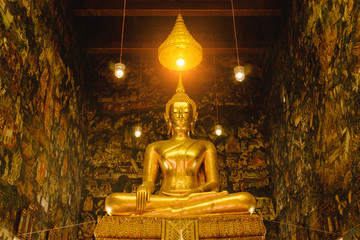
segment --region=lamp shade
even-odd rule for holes
[[[125,66],[124,64],[120,62],[121,63],[116,63],[115,66],[115,76],[118,78],[122,78],[124,76],[125,72]]]
[[[172,31],[165,41],[162,43],[158,49],[158,57],[161,64],[165,67],[171,70],[182,71],[188,70],[193,68],[197,66],[201,62],[202,58],[203,51],[201,46],[191,35],[187,29],[184,23],[182,16],[179,14],[175,23],[175,25]]]
[[[235,77],[237,81],[242,82],[245,78],[245,68],[242,66],[236,66],[234,69],[234,71]]]
[[[134,133],[135,137],[139,138],[141,136],[142,130],[141,126],[136,126],[134,129]]]
[[[222,135],[222,126],[220,125],[216,125],[215,128],[215,134],[218,136]]]

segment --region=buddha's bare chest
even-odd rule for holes
[[[159,149],[159,156],[160,164],[165,171],[170,172],[182,173],[186,175],[192,175],[200,165],[202,160],[205,153],[205,149],[201,145],[195,141],[194,142],[182,143],[165,145]]]

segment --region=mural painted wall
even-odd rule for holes
[[[85,168],[84,173],[85,181],[81,209],[83,222],[96,220],[98,216],[104,215],[104,201],[107,195],[114,192],[135,192],[141,181],[145,147],[152,142],[169,138],[163,116],[166,103],[175,92],[178,76],[158,66],[158,61],[155,56],[141,60],[141,56],[129,58],[125,56],[127,68],[131,69],[124,80],[116,80],[107,66],[103,70],[103,77],[98,80],[97,92],[98,106],[96,110],[89,115],[89,130]],[[271,177],[269,173],[267,152],[268,148],[263,136],[264,129],[263,96],[259,90],[260,78],[249,76],[249,80],[241,84],[234,82],[232,67],[235,63],[235,59],[224,57],[216,60],[216,75],[208,66],[212,64],[212,59],[204,59],[202,64],[196,70],[184,73],[183,80],[186,91],[197,104],[199,115],[193,138],[206,139],[214,143],[217,149],[221,180],[221,189],[231,192],[248,191],[258,197],[258,213],[269,219],[275,218],[275,213],[272,201]],[[217,121],[216,106],[216,94],[218,99],[219,121],[224,128],[224,135],[219,137],[214,134],[214,127]],[[83,228],[79,239],[92,239],[93,228]],[[141,125],[143,131],[140,138],[134,137],[134,129],[135,125]],[[160,188],[160,181],[155,192]]]
[[[360,239],[360,233],[360,181],[360,113],[359,109],[360,99],[359,87],[360,79],[360,2],[351,0],[345,1],[328,0],[324,1],[307,1],[293,0],[291,6],[287,30],[281,40],[273,50],[267,72],[272,89],[269,99],[270,104],[268,108],[269,118],[272,171],[274,176],[276,205],[278,220],[318,230],[314,231],[293,226],[281,225],[279,229],[280,239],[337,239],[342,236],[346,239]],[[337,234],[324,233],[332,232]]]
[[[13,235],[74,224],[78,222],[81,191],[82,162],[84,158],[85,138],[85,125],[82,114],[84,107],[82,103],[84,96],[80,90],[80,86],[83,79],[78,62],[75,40],[72,34],[71,17],[65,14],[67,1],[44,1],[0,0],[0,239],[13,239]],[[31,239],[75,239],[77,232],[76,228],[59,231],[45,232],[33,235]],[[19,235],[18,239],[24,239],[25,235]]]

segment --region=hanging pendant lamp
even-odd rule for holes
[[[115,64],[115,70],[114,72],[116,77],[120,79],[121,78],[125,75],[125,68],[126,68],[125,64],[122,63],[122,53],[123,45],[124,27],[125,20],[126,4],[126,0],[124,0],[123,16],[122,27],[121,39],[120,56],[120,60],[119,62]]]
[[[233,25],[235,41],[236,45],[237,61],[237,65],[238,66],[234,67],[234,72],[235,78],[238,82],[242,82],[245,78],[245,67],[240,65],[239,56],[238,44],[236,28],[235,21],[234,9],[233,0],[231,0],[232,12]]]
[[[179,14],[175,23],[175,25],[172,31],[165,41],[161,44],[158,50],[158,57],[161,64],[165,67],[171,70],[179,71],[183,71],[191,69],[197,66],[201,62],[202,58],[203,51],[201,46],[192,36],[187,29],[182,18],[181,14]]]
[[[219,122],[218,102],[217,82],[216,73],[216,71],[215,56],[214,54],[213,61],[213,69],[215,84],[215,94],[216,100],[215,98],[216,108],[216,123],[214,130],[215,128],[215,133],[217,136],[221,136],[223,131],[223,129]]]

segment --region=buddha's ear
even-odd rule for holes
[[[193,120],[191,124],[191,133],[194,134],[195,134],[194,128],[195,130],[195,124],[197,120],[198,116],[198,113],[196,112],[193,117]]]
[[[197,120],[198,118],[198,113],[197,111],[194,115],[193,119],[194,125]]]
[[[171,124],[169,118],[169,117],[165,112],[164,114],[164,118],[166,122],[167,128],[167,134],[169,135],[171,132]]]

